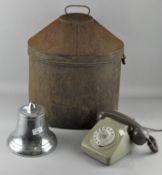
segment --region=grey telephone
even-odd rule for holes
[[[162,131],[162,130],[158,130],[145,127],[142,126],[133,119],[121,113],[112,111],[113,112],[101,112],[97,117],[98,122],[97,123],[89,132],[85,137],[82,142],[81,145],[81,150],[86,153],[90,156],[106,164],[111,164],[115,162],[125,156],[130,150],[132,142],[138,145],[142,145],[146,143],[147,143],[151,151],[154,153],[158,152],[158,147],[155,138],[149,134],[149,131]]]

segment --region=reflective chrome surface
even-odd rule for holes
[[[15,153],[20,155],[29,156],[38,156],[46,154],[50,152],[56,147],[57,141],[55,134],[49,130],[45,120],[45,110],[43,106],[37,104],[29,103],[29,104],[22,106],[19,110],[19,117],[18,119],[16,128],[14,132],[9,136],[8,141],[8,145],[11,150]]]

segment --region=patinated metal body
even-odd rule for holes
[[[123,42],[116,37],[101,25],[92,17],[88,15],[79,13],[69,13],[61,16],[30,39],[28,43],[29,47],[29,63],[30,67],[29,84],[29,97],[30,101],[44,105],[47,110],[47,120],[50,125],[54,127],[79,129],[90,128],[96,123],[96,113],[102,111],[117,110],[118,106],[119,91],[120,75],[121,61],[123,57]]]

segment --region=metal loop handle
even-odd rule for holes
[[[67,13],[68,15],[67,9],[71,7],[77,7],[86,8],[88,11],[87,15],[88,14],[89,16],[90,12],[90,8],[88,6],[84,5],[70,5],[66,6],[64,10],[66,15]]]

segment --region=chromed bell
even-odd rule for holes
[[[19,110],[19,119],[18,117],[17,125],[15,130],[9,137],[7,142],[9,147],[14,153],[26,156],[37,156],[46,154],[50,152],[56,147],[57,141],[56,137],[54,133],[50,131],[45,120],[45,110],[43,106],[37,104],[29,103],[29,104],[22,106]]]

